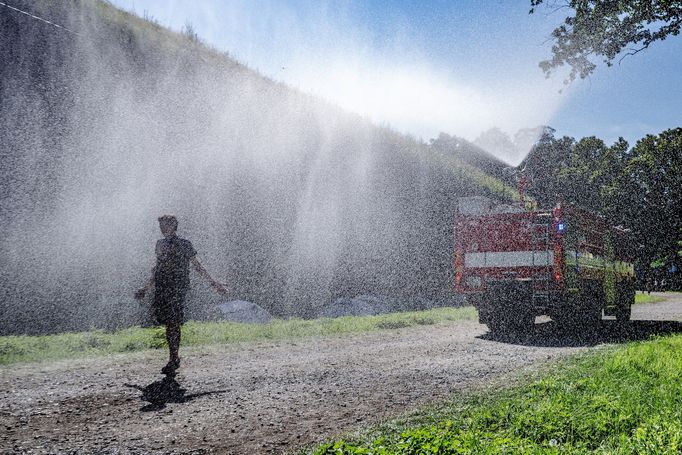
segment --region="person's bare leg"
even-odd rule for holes
[[[179,349],[181,338],[181,328],[180,323],[175,322],[166,324],[166,336],[169,348],[169,352],[170,356],[169,362],[174,364],[179,365]]]

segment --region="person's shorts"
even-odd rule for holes
[[[154,297],[153,307],[154,315],[158,323],[164,325],[172,323],[178,323],[182,324],[184,321],[184,306],[185,296],[187,291],[183,289],[156,289]]]

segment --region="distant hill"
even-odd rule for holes
[[[431,147],[435,150],[450,155],[463,163],[470,165],[502,180],[509,179],[510,175],[509,169],[511,166],[507,164],[483,148],[457,136],[451,136],[445,133],[440,133],[439,137],[430,141]]]
[[[451,292],[452,217],[458,196],[476,194],[513,199],[515,192],[499,180],[499,164],[426,144],[371,124],[330,104],[274,82],[197,41],[97,1],[75,0],[67,2],[13,0],[12,5],[67,29],[60,28],[0,5],[0,212],[0,296],[0,333],[34,333],[129,325],[145,318],[131,294],[147,278],[154,263],[154,241],[160,237],[155,217],[171,212],[180,218],[179,234],[192,240],[208,270],[231,287],[231,297],[257,303],[275,315],[315,316],[321,307],[336,298],[370,294],[392,295],[408,303],[417,296],[446,302]],[[198,276],[191,276],[194,284],[187,306],[191,318],[208,318],[218,300]]]

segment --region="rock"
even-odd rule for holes
[[[231,301],[226,301],[219,304],[218,307],[221,319],[243,323],[268,323],[273,319],[272,315],[265,309],[254,303],[241,300],[235,300]]]

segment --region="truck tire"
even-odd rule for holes
[[[521,335],[531,331],[535,321],[535,316],[530,309],[530,303],[532,292],[529,285],[526,283],[514,281],[502,281],[495,283],[491,283],[485,297],[488,302],[493,303],[486,314],[485,321],[490,331],[495,334],[514,334]]]
[[[604,303],[604,294],[599,283],[591,280],[586,280],[581,285],[581,289],[576,306],[572,308],[571,320],[568,327],[574,332],[589,333],[598,328],[601,323],[602,317],[602,310]]]
[[[555,314],[552,318],[564,334],[570,334],[574,335],[588,333],[593,333],[599,326],[601,322],[601,309],[577,308],[569,308]]]
[[[622,323],[630,321],[631,317],[631,305],[620,305],[616,310],[616,319],[617,321]]]
[[[635,286],[627,282],[627,284],[623,283],[618,287],[618,305],[615,314],[618,322],[628,322],[631,318],[631,311],[635,298]]]
[[[513,314],[507,314],[501,312],[492,314],[488,317],[487,325],[490,331],[495,334],[506,335],[524,335],[531,331],[535,322],[535,316],[529,313]]]

